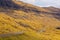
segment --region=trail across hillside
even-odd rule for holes
[[[16,32],[14,33],[10,32],[12,33],[0,34],[0,37],[5,37],[12,36],[15,35],[13,36],[17,35],[20,35],[24,33],[25,32]]]

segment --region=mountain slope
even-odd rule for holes
[[[60,20],[59,20],[60,18],[59,17],[60,17],[59,15],[54,15],[58,13],[53,12],[50,11],[50,9],[48,10],[44,8],[39,7],[29,4],[20,1],[20,2],[18,2],[14,0],[9,0],[9,1],[6,1],[6,0],[0,0],[0,34],[6,34],[6,33],[11,33],[12,32],[12,33],[15,33],[15,32],[22,32],[23,31],[23,34],[20,35],[16,35],[14,36],[12,35],[12,36],[8,36],[8,37],[2,37],[0,36],[0,40],[60,40],[59,36],[60,37],[60,29],[59,28],[60,28]],[[56,17],[58,17],[56,18]],[[59,14],[59,13],[58,14]],[[59,18],[59,19],[58,18]]]

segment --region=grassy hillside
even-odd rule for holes
[[[13,0],[13,1],[12,0],[7,2],[8,1],[0,0],[0,35],[3,34],[11,33],[12,32],[12,33],[15,33],[15,32],[22,32],[23,31],[23,34],[20,34],[20,35],[12,35],[12,36],[2,37],[0,36],[0,40],[60,40],[60,18],[59,17],[60,17],[60,15],[57,14],[60,14],[60,13],[56,13],[56,12],[55,13],[50,11],[51,11],[44,8],[38,7],[37,6],[34,6],[30,4],[24,3],[20,1],[20,2],[17,2]],[[1,3],[1,2],[3,2]],[[9,3],[11,3],[9,4]],[[3,1],[4,1],[4,2]],[[11,5],[10,5],[11,4]],[[13,5],[13,6],[12,6]]]

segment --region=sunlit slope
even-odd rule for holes
[[[14,5],[12,6],[10,5],[10,6],[8,6],[5,4],[5,7],[4,4],[3,5],[4,7],[0,7],[0,34],[6,34],[6,33],[11,33],[12,32],[12,33],[15,33],[15,32],[22,32],[23,31],[23,34],[20,35],[15,35],[15,36],[12,35],[12,36],[9,36],[9,37],[2,37],[0,36],[0,40],[60,40],[60,20],[58,19],[60,16],[59,15],[56,15],[50,12],[52,12],[47,10],[47,9],[44,9],[45,8],[37,7],[30,4],[26,4],[22,2],[16,2],[16,1],[13,1],[13,3]],[[0,4],[0,6],[3,6]],[[1,0],[0,2],[3,1]],[[57,16],[57,19],[56,16]],[[11,1],[10,2],[11,3]],[[57,13],[56,13],[57,14]],[[59,13],[58,13],[59,14]],[[59,17],[58,17],[59,16]]]
[[[34,13],[26,13],[22,11],[16,11],[15,9],[14,12],[9,15],[9,13],[0,12],[0,29],[1,31],[0,32],[2,35],[3,33],[9,33],[9,32],[21,32],[21,31],[24,31],[24,34],[23,34],[19,36],[17,35],[17,37],[14,36],[14,39],[13,36],[8,38],[7,39],[5,38],[4,39],[8,40],[8,39],[14,40],[16,38],[16,40],[19,39],[20,40],[21,39],[21,40],[35,40],[36,39],[36,40],[40,40],[41,39],[41,40],[45,40],[45,39],[48,40],[49,39],[55,40],[56,39],[57,40],[57,39],[59,40],[59,38],[60,36],[59,36],[60,34],[59,34],[60,32],[59,29],[55,29],[60,26],[60,21],[57,20],[57,19],[54,18],[54,17],[50,15],[48,16],[47,14],[34,15]],[[49,16],[51,16],[50,18]],[[28,38],[27,36],[29,36]],[[19,37],[18,39],[17,37]],[[26,35],[28,35],[26,36]],[[40,37],[42,37],[40,38]],[[56,37],[58,37],[56,38]],[[55,36],[54,36],[55,35]],[[33,37],[32,36],[33,36]],[[32,38],[31,37],[32,37]],[[2,39],[2,38],[1,38]],[[30,39],[29,39],[30,38]],[[44,39],[43,38],[44,38]]]

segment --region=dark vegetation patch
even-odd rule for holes
[[[10,16],[16,19],[28,19],[28,16],[26,15],[21,16],[23,15],[21,15],[14,14],[10,15]],[[9,14],[8,13],[8,15],[9,15]]]
[[[60,30],[60,27],[55,28],[59,30]]]
[[[55,13],[51,15],[53,15],[53,17],[54,17],[59,20],[60,20],[60,13]]]
[[[7,8],[8,8],[11,9],[9,8],[17,9],[20,7],[11,0],[0,0],[0,7]]]
[[[39,12],[36,8],[24,6],[20,6],[24,4],[19,5],[15,3],[11,0],[0,0],[0,7],[6,8],[6,10],[9,9],[20,10],[24,11],[25,12],[31,12],[40,13],[40,10]],[[28,5],[27,3],[26,5]]]
[[[21,22],[15,22],[18,24],[23,27],[33,29],[31,30],[36,30],[29,25]]]
[[[60,16],[60,13],[56,13],[57,16]]]
[[[55,18],[59,19],[60,21],[60,13],[57,13]]]
[[[30,27],[30,26],[26,24],[21,22],[17,22],[18,24],[24,27]]]
[[[59,20],[60,20],[60,13],[58,12],[42,12],[43,14],[47,14],[48,16],[48,14],[53,16],[55,18]]]

